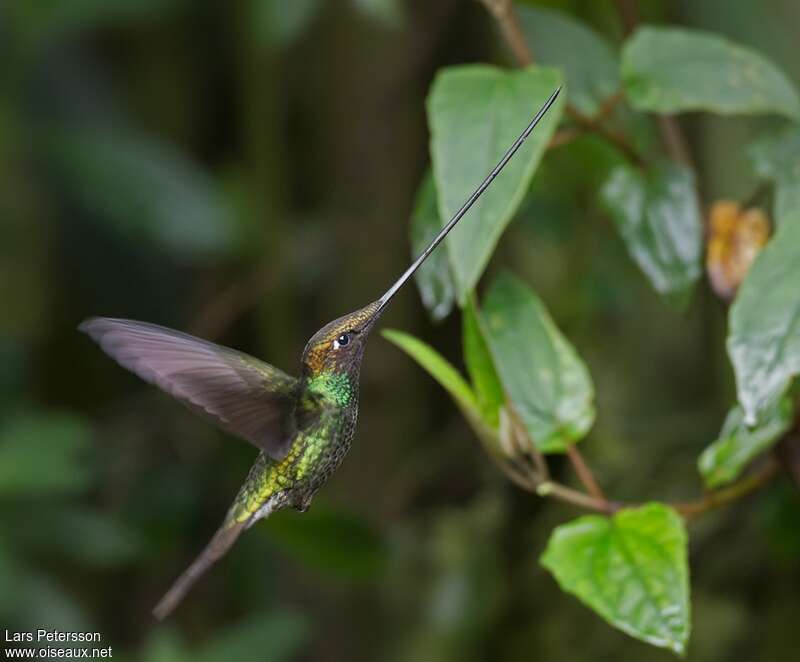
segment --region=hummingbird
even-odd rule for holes
[[[411,265],[378,300],[326,324],[310,338],[302,354],[301,375],[298,379],[250,355],[157,325],[133,320],[98,317],[88,318],[78,328],[91,337],[107,354],[125,368],[169,394],[222,429],[251,443],[260,451],[223,522],[196,560],[180,575],[152,612],[158,620],[167,618],[199,578],[230,549],[242,532],[267,515],[287,507],[303,512],[308,509],[315,494],[339,466],[350,447],[356,426],[360,367],[367,338],[389,302],[495,179],[552,105],[561,90],[555,90],[490,173]]]

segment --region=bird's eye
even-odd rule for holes
[[[343,333],[335,339],[333,345],[334,345],[334,349],[338,349],[349,344],[351,338],[349,333]]]

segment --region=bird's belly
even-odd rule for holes
[[[279,461],[273,460],[262,454],[256,460],[228,516],[239,522],[247,521],[251,523],[275,510],[289,506],[302,510],[307,509],[314,495],[341,463],[350,447],[355,427],[355,415],[334,424],[316,426],[300,432],[295,439],[286,457]]]

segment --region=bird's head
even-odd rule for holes
[[[358,374],[366,341],[371,330],[380,315],[380,302],[376,301],[364,307],[330,322],[324,326],[310,338],[303,352],[302,363],[304,376],[311,377],[330,372],[337,373]]]

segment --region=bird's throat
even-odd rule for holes
[[[357,377],[347,372],[329,371],[323,371],[307,378],[306,390],[318,398],[342,408],[346,407],[352,404],[356,396],[357,382]]]

